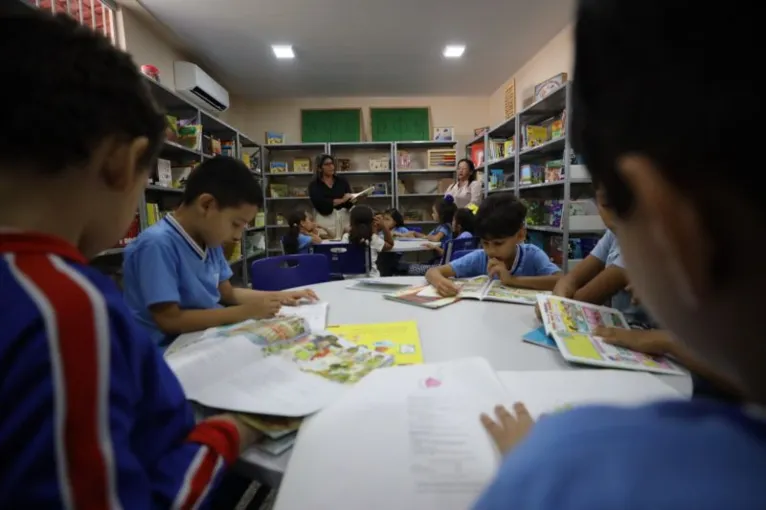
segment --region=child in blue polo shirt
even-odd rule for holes
[[[766,199],[762,173],[735,172],[749,165],[752,155],[747,151],[731,151],[730,127],[754,125],[763,119],[764,103],[761,78],[741,72],[742,63],[759,58],[761,18],[756,4],[741,1],[716,10],[683,0],[580,0],[577,13],[571,134],[595,182],[602,182],[615,216],[615,228],[630,283],[648,309],[682,345],[742,389],[746,404],[703,400],[661,402],[633,408],[588,406],[550,416],[535,425],[523,405],[516,405],[512,413],[499,407],[495,421],[486,416],[481,419],[505,455],[496,478],[474,506],[475,510],[616,510],[620,509],[759,510],[766,508],[766,344],[763,323],[763,290],[766,286],[766,269],[733,247],[738,240],[766,237]],[[656,112],[673,111],[694,128],[668,134],[656,128]],[[717,54],[715,72],[711,72],[710,59]],[[668,89],[685,91],[678,95],[667,95]],[[759,136],[752,132],[744,145]]]
[[[240,160],[220,156],[202,163],[189,175],[180,206],[161,221],[146,230],[126,249],[123,266],[125,299],[137,321],[145,327],[158,345],[166,345],[179,334],[237,322],[251,318],[273,317],[283,304],[293,304],[302,299],[316,299],[310,290],[274,292],[265,292],[233,287],[230,281],[233,273],[223,253],[222,244],[229,241],[238,242],[246,225],[253,220],[262,201],[262,189],[248,169]]]
[[[312,244],[322,244],[322,239],[317,232],[317,227],[313,217],[306,209],[300,207],[290,212],[286,218],[288,226],[288,232],[283,239],[283,247],[285,254],[290,254],[309,253]]]
[[[0,125],[0,416],[0,508],[141,509],[196,508],[234,508],[219,501],[222,478],[243,450],[258,436],[232,413],[197,421],[178,381],[143,328],[135,323],[115,282],[88,263],[88,259],[115,245],[133,220],[139,200],[165,138],[166,119],[153,100],[148,84],[128,55],[116,48],[110,39],[64,14],[53,16],[19,1],[0,2],[0,55],[8,56],[0,72],[9,98],[4,111],[10,121]],[[42,130],[39,122],[43,117],[51,121]]]
[[[561,271],[542,250],[533,245],[524,243],[526,232],[524,225],[527,210],[525,206],[514,197],[506,194],[495,194],[487,198],[482,204],[475,217],[475,235],[481,238],[482,248],[450,263],[429,269],[426,274],[427,281],[437,289],[439,293],[445,296],[457,295],[458,287],[449,279],[453,277],[463,278],[487,275],[500,279],[505,284],[516,287],[544,290],[552,289],[560,277]]]
[[[474,237],[475,225],[475,215],[473,211],[467,208],[458,209],[453,220],[453,234],[455,240],[464,239],[470,239]]]

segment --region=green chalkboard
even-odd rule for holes
[[[430,140],[430,127],[429,108],[371,108],[371,121],[372,141],[383,141],[387,142],[400,141],[425,141]]]
[[[301,111],[301,137],[303,143],[353,142],[361,142],[361,109],[306,109]]]

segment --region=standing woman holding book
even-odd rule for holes
[[[481,203],[483,196],[482,183],[477,178],[477,173],[473,161],[467,158],[458,161],[457,170],[457,179],[447,190],[445,194],[450,195],[454,198],[454,202],[458,209],[464,208],[472,204],[478,207]]]
[[[328,154],[322,154],[316,158],[316,170],[315,177],[309,185],[308,190],[311,202],[316,212],[315,221],[322,228],[327,231],[331,238],[335,239],[340,238],[349,226],[349,210],[354,204],[350,186],[347,180],[340,176],[336,175],[336,167],[334,158]]]

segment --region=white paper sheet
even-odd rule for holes
[[[325,330],[327,323],[327,316],[329,303],[325,302],[315,302],[317,303],[303,304],[296,306],[282,306],[277,315],[290,316],[298,316],[305,319],[311,331],[315,332]]]
[[[507,389],[512,399],[504,401],[509,405],[517,401],[523,401],[533,416],[537,418],[540,414],[555,412],[578,406],[593,404],[627,406],[634,406],[665,399],[681,399],[688,398],[655,376],[648,373],[606,369],[596,370],[582,370],[566,371],[501,371],[496,374]]]
[[[341,396],[347,390],[343,385],[316,375],[302,372],[294,362],[279,356],[264,357],[260,348],[243,336],[207,338],[165,358],[180,381],[187,398],[209,407],[250,413],[297,417],[311,414],[327,406]]]
[[[386,368],[371,373],[335,403],[307,421],[302,426],[275,506],[275,510],[430,510],[462,510],[469,508],[493,476],[500,457],[479,420],[480,412],[491,412],[496,403],[508,400],[507,393],[486,360],[478,358],[443,363]]]

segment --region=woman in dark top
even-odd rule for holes
[[[347,180],[340,176],[336,175],[335,159],[327,154],[322,154],[316,158],[316,175],[308,187],[309,196],[316,213],[315,222],[328,232],[332,238],[340,238],[349,224],[349,215],[348,211],[354,204],[350,186]]]

